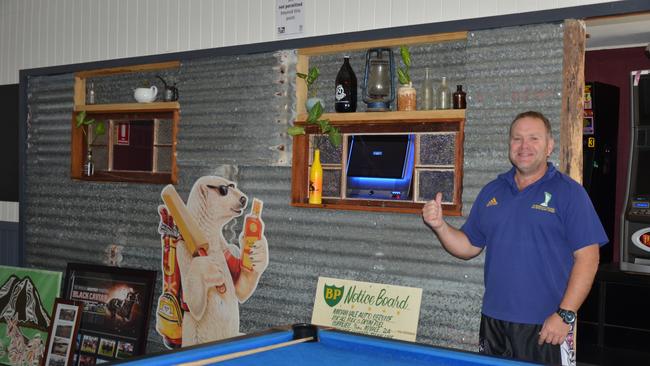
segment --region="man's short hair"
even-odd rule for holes
[[[534,111],[527,111],[518,114],[511,123],[509,131],[509,136],[512,136],[512,129],[515,123],[520,119],[528,117],[538,119],[543,121],[548,137],[552,139],[552,133],[550,121],[540,112]]]

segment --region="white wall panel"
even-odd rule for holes
[[[261,8],[260,18],[261,18],[260,24],[260,28],[261,36],[260,41],[263,42],[275,40],[275,2],[266,0],[259,0],[261,4],[260,8]],[[304,11],[306,12],[305,17],[306,26],[308,25],[307,18],[310,4],[306,2]],[[313,34],[312,32],[307,34]],[[307,30],[304,31],[307,33]]]
[[[389,8],[378,8],[377,11],[384,11],[387,9],[390,11],[389,15],[390,21],[389,26],[394,27],[408,25],[408,11],[410,0],[391,0]]]
[[[375,16],[374,17],[375,11],[376,0],[359,0],[359,30],[366,30],[375,28],[374,24]]]
[[[480,5],[481,1],[477,0],[459,0],[459,5],[458,9],[463,18],[477,18],[483,16],[480,12]]]
[[[0,85],[18,82],[18,69],[31,68],[180,51],[271,41],[276,39],[275,22],[275,1],[270,0],[9,0],[1,0],[0,8]],[[305,15],[305,37],[476,17],[480,17],[606,2],[602,0],[391,0],[303,0]]]
[[[314,23],[313,31],[312,35],[323,34],[329,34],[334,32],[330,32],[330,22],[329,20],[331,15],[330,12],[330,0],[321,0],[310,2],[304,1],[305,6],[313,7],[313,13],[311,19]]]

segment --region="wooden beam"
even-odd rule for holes
[[[435,43],[462,40],[467,40],[467,31],[461,31],[460,32],[440,33],[438,34],[386,39],[360,42],[352,42],[346,43],[313,47],[298,49],[299,55],[313,56],[317,55],[338,53],[352,51],[369,49],[370,48],[385,48],[396,47],[402,45],[414,45],[428,43]]]
[[[300,78],[296,77],[296,110],[298,114],[302,114],[307,113],[305,103],[307,101],[308,93],[306,81]],[[296,68],[296,72],[306,74],[308,73],[309,65],[309,57],[304,55],[298,55],[298,58]]]
[[[171,61],[167,62],[148,64],[127,66],[111,68],[99,69],[79,72],[75,73],[75,76],[81,78],[85,78],[97,76],[103,76],[115,74],[130,73],[165,69],[178,68],[180,67],[180,61]]]
[[[328,119],[332,124],[343,123],[353,124],[358,123],[366,124],[370,122],[377,123],[385,122],[389,123],[402,122],[419,122],[423,120],[430,121],[438,120],[445,121],[453,121],[464,120],[465,116],[465,109],[449,109],[445,110],[432,110],[410,111],[371,112],[341,113],[326,113],[322,114],[321,119]],[[295,124],[300,125],[305,125],[307,118],[307,114],[300,114],[296,117]]]
[[[582,140],[584,77],[584,69],[586,34],[584,21],[569,19],[564,22],[563,79],[562,104],[560,130],[560,165],[559,170],[568,175],[578,182],[582,182],[583,163]]]
[[[136,112],[159,111],[176,111],[180,109],[180,105],[179,102],[153,102],[151,103],[128,103],[112,104],[74,105],[74,111],[77,112],[82,111],[102,113],[102,112],[109,113],[131,113]]]

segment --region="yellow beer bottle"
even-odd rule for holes
[[[314,155],[312,165],[310,170],[309,185],[309,204],[322,204],[322,190],[323,170],[320,161],[320,150],[315,148]]]
[[[255,198],[253,200],[251,212],[245,217],[244,228],[244,247],[242,253],[242,262],[241,266],[249,270],[253,270],[252,262],[250,256],[253,244],[257,241],[261,239],[263,232],[263,224],[261,220],[262,203],[259,199]]]

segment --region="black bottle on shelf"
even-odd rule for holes
[[[453,93],[453,109],[465,109],[466,107],[466,94],[462,89],[462,85],[457,85],[457,89],[455,93]]]
[[[339,71],[335,81],[336,86],[335,93],[335,108],[336,112],[355,112],[357,103],[357,81],[356,76],[349,62],[349,56],[344,56],[344,62]]]

